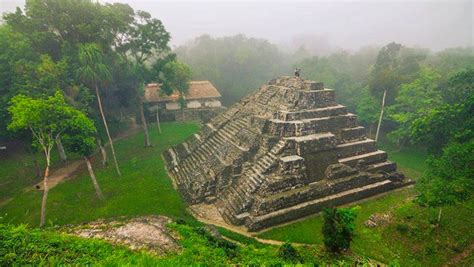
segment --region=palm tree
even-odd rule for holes
[[[105,63],[103,62],[102,53],[98,46],[94,44],[84,44],[80,46],[79,57],[80,67],[78,70],[78,75],[80,79],[89,84],[95,87],[95,91],[98,103],[99,110],[103,121],[104,125],[111,149],[117,172],[120,177],[121,174],[116,157],[112,138],[111,138],[101,101],[99,89],[98,84],[102,81],[110,79],[111,75],[109,70]]]

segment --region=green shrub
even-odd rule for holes
[[[396,225],[396,230],[401,233],[407,233],[409,229],[409,228],[407,224],[404,224],[400,223]]]
[[[298,252],[289,242],[286,242],[280,246],[279,251],[279,257],[280,257],[285,260],[293,262],[296,262],[300,261],[300,256]]]
[[[352,241],[354,232],[355,224],[354,222],[357,215],[355,208],[333,208],[331,209],[325,209],[323,214],[324,216],[324,222],[322,231],[324,238],[324,242],[326,249],[332,252],[338,252],[349,249],[351,240]]]

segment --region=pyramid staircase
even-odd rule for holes
[[[320,211],[323,207],[343,204],[412,183],[396,170],[396,164],[388,161],[386,152],[377,149],[376,142],[366,137],[364,128],[357,124],[356,116],[348,112],[345,106],[336,104],[334,90],[325,88],[323,84],[292,77],[282,77],[271,81],[255,93],[248,96],[213,119],[197,134],[178,146],[173,147],[164,153],[166,164],[176,187],[190,204],[214,203],[225,221],[235,225],[243,225],[252,231],[300,218]]]

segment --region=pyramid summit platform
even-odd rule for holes
[[[358,125],[355,115],[348,112],[345,106],[336,103],[334,90],[325,88],[324,84],[295,77],[281,77],[273,80],[214,118],[184,143],[171,148],[164,153],[167,168],[175,186],[189,204],[213,204],[227,223],[237,226],[241,225],[250,231],[255,231],[313,214],[327,207],[349,203],[412,183],[403,174],[396,172],[396,164],[387,160],[387,153],[377,149],[376,142],[367,138],[365,129]]]

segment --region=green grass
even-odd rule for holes
[[[381,142],[379,145],[380,149],[385,150],[388,154],[390,160],[396,162],[398,167],[398,170],[403,173],[410,178],[415,179],[415,180],[421,176],[426,168],[426,160],[428,156],[425,150],[417,148],[411,147],[405,147],[401,149],[397,149],[396,146],[388,142]]]
[[[279,266],[297,262],[290,262],[280,257],[276,246],[257,246],[252,245],[240,246],[225,240],[214,238],[199,227],[174,223],[167,226],[176,234],[180,236],[178,240],[182,249],[178,252],[171,252],[165,256],[156,256],[144,251],[132,251],[122,246],[112,245],[102,240],[81,238],[49,229],[43,230],[35,228],[28,228],[24,225],[16,226],[0,224],[0,266],[39,265],[55,266],[67,264],[72,265],[140,266],[217,266],[230,265]],[[313,263],[343,266],[354,266],[354,260],[349,257],[333,257],[324,254],[314,247],[298,247],[299,261],[309,265]]]
[[[183,237],[180,241],[184,249],[181,253],[159,258],[140,252],[134,252],[99,241],[85,240],[49,231],[8,227],[21,239],[5,246],[5,239],[0,239],[0,258],[13,261],[8,263],[54,264],[59,263],[117,265],[129,264],[140,265],[184,265],[202,263],[211,265],[226,264],[254,264],[285,263],[278,256],[278,247],[262,244],[252,239],[225,229],[219,229],[222,235],[245,245],[231,252],[224,243],[212,242],[196,230],[201,225],[186,212],[185,205],[178,193],[174,190],[165,171],[161,154],[167,147],[181,142],[200,128],[196,123],[163,123],[161,136],[152,126],[150,132],[154,147],[148,148],[143,147],[143,133],[136,134],[116,142],[116,149],[123,176],[117,176],[113,165],[101,167],[100,158],[95,158],[93,162],[98,180],[106,197],[105,201],[99,201],[95,196],[87,171],[83,167],[72,179],[60,184],[51,190],[48,201],[47,218],[49,224],[60,225],[87,222],[102,218],[127,217],[154,214],[159,214],[186,220],[186,225],[174,224],[170,226]],[[436,210],[419,206],[411,201],[416,194],[415,189],[408,188],[388,193],[378,198],[359,203],[355,237],[351,248],[356,254],[385,263],[397,262],[403,266],[438,266],[460,253],[474,240],[473,225],[474,218],[473,201],[445,208],[441,228],[435,228],[432,223],[436,217]],[[18,155],[0,163],[7,175],[0,178],[3,183],[9,182],[13,189],[7,193],[13,200],[0,208],[0,223],[26,223],[32,226],[38,225],[41,193],[34,190],[23,192],[22,187],[34,184],[29,175],[35,171],[27,156]],[[340,258],[325,255],[322,249],[322,218],[318,215],[261,233],[260,238],[311,244],[312,246],[298,248],[306,263],[316,259],[320,263],[348,264],[354,259]],[[390,144],[381,144],[382,148],[388,151],[390,159],[398,163],[399,169],[415,181],[425,169],[426,153],[410,148],[398,151]],[[365,228],[364,223],[373,213],[389,213],[393,218],[388,225],[374,228]],[[14,246],[32,243],[15,250],[7,246]],[[12,251],[25,254],[20,257],[13,256]],[[11,259],[27,259],[32,261],[21,262]],[[81,259],[76,256],[81,253],[85,256]],[[53,169],[61,166],[57,162]],[[470,257],[464,261],[472,262]]]
[[[38,176],[35,168],[34,159],[37,160],[39,169],[42,175],[45,165],[45,160],[43,155],[40,151],[33,154],[29,153],[22,148],[21,149],[11,152],[11,150],[6,150],[6,152],[1,151],[0,153],[7,153],[6,158],[0,160],[0,203],[9,199],[28,188],[41,181],[42,177]],[[60,161],[57,151],[54,148],[51,159],[53,169],[61,167],[67,164]],[[72,154],[68,156],[72,159],[77,158],[77,155]]]
[[[437,211],[430,208],[422,207],[412,201],[416,193],[415,188],[406,188],[401,190],[387,193],[381,197],[356,204],[358,208],[358,216],[356,220],[356,226],[355,237],[351,246],[352,251],[360,255],[374,259],[384,263],[397,262],[403,266],[438,266],[443,264],[451,258],[465,249],[474,239],[474,231],[472,231],[474,219],[474,200],[458,205],[444,208],[444,215],[441,227],[436,229],[433,224],[437,215]],[[317,215],[291,224],[269,230],[258,235],[259,238],[323,245],[323,238],[321,232],[323,221],[321,216]],[[397,163],[400,170],[412,179],[418,179],[425,169],[426,152],[408,148],[397,151],[390,145],[382,144],[382,148],[389,152],[389,158]],[[388,213],[392,215],[392,219],[388,225],[374,228],[368,228],[363,224],[373,213]]]
[[[126,248],[121,246],[114,246],[104,241],[80,238],[51,231],[46,231],[27,228],[23,225],[17,226],[0,225],[0,266],[19,266],[24,265],[37,266],[76,265],[95,265],[99,264],[112,266],[129,265],[151,265],[158,260],[154,257],[142,252],[133,252]]]
[[[133,216],[153,214],[161,214],[176,218],[183,218],[192,219],[185,210],[185,205],[180,196],[173,188],[170,180],[166,173],[161,155],[166,148],[173,144],[178,144],[197,131],[200,127],[195,123],[162,123],[163,134],[158,134],[155,128],[150,129],[150,136],[153,147],[145,148],[142,132],[116,142],[115,147],[120,167],[123,175],[118,177],[112,164],[104,168],[101,166],[99,156],[93,160],[95,172],[99,183],[105,196],[105,200],[101,201],[96,197],[87,171],[83,168],[73,179],[55,186],[49,193],[46,216],[47,220],[50,224],[63,224],[87,222],[101,218],[106,218],[120,216]],[[35,190],[17,193],[13,200],[0,208],[0,213],[4,218],[4,222],[11,223],[27,223],[33,226],[38,224],[42,193]]]

